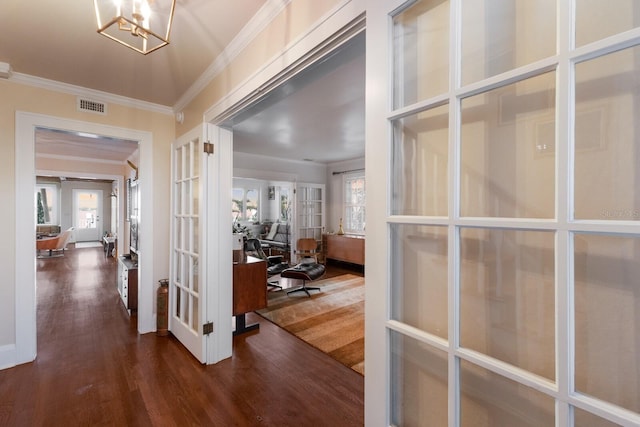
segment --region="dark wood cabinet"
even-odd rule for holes
[[[235,316],[267,307],[267,270],[266,261],[249,256],[241,262],[234,263],[233,268],[233,315]]]
[[[323,245],[327,259],[331,259],[355,264],[360,265],[364,265],[365,261],[365,241],[364,237],[350,236],[344,235],[326,234],[324,237],[325,245]]]
[[[265,260],[260,259],[248,256],[243,258],[238,262],[234,262],[233,269],[233,315],[236,316],[236,327],[234,333],[236,335],[260,328],[258,324],[246,325],[245,320],[245,313],[261,309],[267,307],[267,264]]]

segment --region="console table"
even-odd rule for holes
[[[238,262],[234,262],[233,267],[233,315],[236,316],[236,328],[233,334],[236,335],[259,328],[259,324],[255,324],[247,326],[245,322],[245,313],[257,310],[267,307],[267,265],[266,261],[255,257],[248,256]]]
[[[326,258],[364,266],[365,260],[365,237],[348,235],[326,234],[323,237],[323,247],[326,248]]]
[[[131,256],[118,256],[118,267],[117,286],[121,299],[129,313],[137,310],[138,300],[138,264],[131,260]]]

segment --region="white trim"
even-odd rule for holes
[[[79,96],[92,98],[92,100],[106,102],[162,114],[170,115],[174,115],[173,109],[170,107],[135,99],[83,87],[20,73],[14,73],[11,78],[12,82],[18,83],[47,90]]]
[[[141,232],[147,237],[141,241],[139,283],[138,332],[145,333],[155,330],[155,317],[153,311],[154,291],[153,280],[154,266],[153,217],[152,213],[153,201],[153,138],[150,132],[121,128],[105,125],[25,112],[17,111],[15,126],[16,202],[15,208],[16,218],[15,288],[16,302],[16,363],[25,363],[35,359],[37,350],[36,337],[35,255],[35,238],[33,234],[35,227],[35,214],[33,192],[35,184],[35,131],[37,127],[44,127],[82,131],[132,140],[140,142],[141,170],[145,172],[141,179]]]
[[[391,130],[386,118],[391,107],[389,96],[391,89],[392,64],[390,48],[392,37],[388,12],[406,3],[402,0],[386,1],[367,2],[366,59],[366,101],[365,178],[368,188],[377,190],[367,192],[366,208],[367,216],[365,248],[366,283],[365,292],[365,424],[373,426],[390,426],[391,383],[393,374],[390,368],[390,354],[391,342],[386,323],[390,316],[390,302],[387,284],[390,280],[390,259],[388,252],[390,245],[390,230],[388,226],[390,180],[389,175],[391,152],[389,141]]]
[[[0,346],[0,370],[11,368],[17,364],[16,359],[16,344],[7,344],[9,345]]]
[[[280,162],[309,166],[314,166],[326,168],[327,166],[326,164],[315,161],[310,161],[291,159],[280,157],[269,156],[261,154],[246,153],[242,152],[235,153],[240,155],[245,158],[268,162],[276,158]]]
[[[291,0],[268,0],[264,6],[251,19],[240,32],[225,48],[199,77],[179,99],[174,106],[174,111],[180,111],[186,107],[195,97],[199,95],[214,78],[224,71],[229,64],[246,48],[248,44],[258,36],[285,7],[287,7]]]
[[[207,270],[206,297],[206,305],[207,321],[214,322],[214,332],[207,338],[207,364],[213,364],[232,356],[233,328],[232,307],[233,303],[232,244],[232,235],[230,227],[230,215],[233,162],[233,146],[232,141],[233,135],[231,131],[209,124],[205,124],[207,137],[209,141],[215,144],[214,154],[209,156],[209,162],[207,182],[208,194],[206,199],[207,207],[207,233],[205,237],[207,250],[206,266]]]

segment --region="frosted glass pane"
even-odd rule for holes
[[[183,155],[182,155],[184,147],[180,147],[174,150],[175,158],[174,157],[175,166],[175,180],[177,181],[182,179],[182,167]]]
[[[198,178],[196,178],[192,180],[192,188],[193,204],[192,215],[199,215],[200,197],[200,187],[199,189],[200,182]]]
[[[186,215],[191,215],[191,211],[193,202],[193,198],[191,196],[191,181],[186,181],[182,184],[184,184],[184,190],[183,188],[184,196],[184,208],[183,213]]]
[[[574,237],[575,262],[575,358],[576,370],[575,374],[576,390],[636,412],[640,412],[640,359],[640,288],[637,281],[640,276],[640,238],[579,234]]]
[[[391,231],[392,277],[392,318],[418,328],[445,339],[448,339],[447,308],[447,246],[447,229],[443,227],[419,226],[394,224]]]
[[[547,395],[513,381],[461,359],[460,368],[461,404],[460,402],[461,419],[460,426],[487,427],[505,426],[532,427],[555,427],[555,400]]]
[[[193,148],[193,172],[192,176],[195,177],[199,176],[200,170],[200,165],[203,148],[199,141],[200,140],[196,140],[192,142]]]
[[[462,85],[468,84],[500,74],[554,55],[556,51],[556,0],[516,1],[472,0],[462,0]]]
[[[447,92],[449,84],[449,1],[437,0],[427,0],[416,3],[395,17],[393,23],[394,39],[393,43],[394,79],[394,107],[399,108]]]
[[[640,11],[640,3],[636,0],[617,0],[613,1],[591,0],[576,0],[576,45],[579,46],[592,42],[638,27],[640,23],[639,15]]]
[[[551,72],[471,97],[462,100],[461,155],[461,198],[460,203],[462,216],[483,217],[553,218],[555,213],[554,205],[555,177],[555,73]]]
[[[193,302],[193,310],[192,321],[191,326],[194,331],[198,331],[199,329],[199,325],[201,324],[199,315],[198,298],[194,296],[192,300]]]
[[[394,122],[392,178],[392,214],[401,215],[415,215],[446,216],[448,211],[448,112],[448,106],[442,106],[400,119]]]
[[[391,424],[398,426],[447,426],[447,405],[448,383],[447,354],[437,350],[425,344],[392,331],[391,336]]]
[[[640,220],[640,148],[640,132],[638,126],[638,116],[640,112],[640,81],[637,77],[640,73],[640,47],[634,47],[593,60],[577,64],[575,70],[576,80],[575,169],[575,219],[623,220]]]
[[[192,175],[192,164],[191,166],[192,152],[193,148],[191,144],[185,144],[184,147],[185,147],[184,154],[184,166],[183,164],[184,172],[184,178],[187,179],[191,177]]]
[[[176,214],[180,214],[182,213],[181,209],[182,191],[182,184],[178,182],[174,186],[175,193],[174,198],[174,213]]]
[[[611,422],[607,420],[585,411],[578,408],[574,408],[574,427],[619,427],[619,424]]]
[[[460,275],[460,346],[472,349],[549,379],[555,379],[555,343],[554,232],[518,231],[495,229],[465,228],[460,231],[461,270]]]
[[[199,254],[200,253],[199,242],[199,232],[200,234],[199,225],[199,219],[195,217],[192,221],[193,229],[193,244],[192,249],[191,247],[192,252]]]
[[[191,262],[192,275],[193,291],[198,294],[200,290],[199,285],[199,280],[198,261],[198,257],[196,256],[192,256],[192,264]]]

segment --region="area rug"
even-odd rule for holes
[[[75,247],[76,249],[81,248],[87,248],[100,247],[104,245],[100,242],[95,241],[97,242],[77,242],[75,243]]]
[[[303,292],[286,295],[286,290],[271,292],[267,308],[256,311],[263,317],[281,327],[357,372],[364,375],[364,277],[349,274],[311,282],[308,286],[321,287],[320,291],[311,291],[312,297],[307,297]]]

